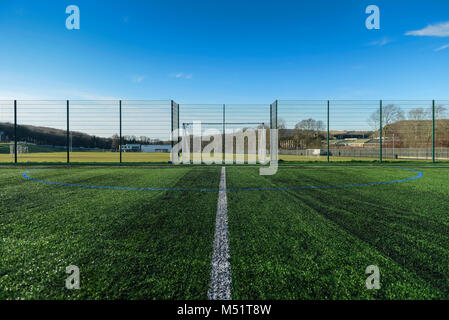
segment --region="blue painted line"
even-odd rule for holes
[[[357,184],[339,185],[317,186],[308,186],[269,188],[228,188],[224,189],[216,188],[195,188],[191,189],[185,188],[147,188],[125,187],[101,186],[84,185],[56,182],[37,179],[29,177],[28,174],[39,169],[35,169],[27,171],[22,174],[22,177],[28,180],[43,183],[61,186],[97,189],[120,190],[149,191],[194,191],[207,192],[230,191],[264,191],[287,190],[297,190],[320,189],[342,188],[370,186],[390,184],[412,181],[422,177],[423,173],[417,170],[406,168],[396,167],[402,169],[417,173],[417,175],[413,177],[404,179],[389,181]]]

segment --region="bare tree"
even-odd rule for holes
[[[447,112],[447,109],[441,105],[437,106],[435,106],[435,118],[438,119],[442,119],[446,117],[447,117],[446,110]]]
[[[323,121],[319,120],[318,121],[311,118],[304,120],[302,120],[298,123],[295,125],[295,129],[305,131],[315,132],[316,131],[323,131],[325,127]]]
[[[323,121],[319,120],[316,123],[316,127],[317,131],[323,131],[325,130],[325,126]]]
[[[382,107],[382,129],[383,135],[390,133],[391,129],[391,124],[405,119],[402,109],[398,106],[392,104]],[[372,127],[374,131],[378,131],[380,123],[380,110],[378,109],[372,113],[368,119],[368,124]]]
[[[284,119],[280,118],[278,120],[277,128],[280,129],[286,129],[286,123]]]
[[[418,120],[416,121],[424,120],[428,117],[428,113],[422,108],[413,108],[415,109],[411,109],[408,113],[408,119],[411,120]]]
[[[149,137],[144,136],[140,136],[139,139],[140,143],[143,144],[150,144],[151,140]]]
[[[112,141],[111,146],[113,150],[115,150],[119,151],[120,143],[120,139],[118,135],[116,134],[115,133],[112,137]]]

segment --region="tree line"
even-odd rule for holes
[[[428,147],[432,140],[432,107],[426,108],[418,107],[410,109],[407,113],[398,105],[390,104],[382,107],[382,136],[387,147],[394,142],[394,147],[417,147]],[[315,148],[321,148],[323,142],[327,137],[326,126],[323,121],[310,118],[302,120],[296,123],[293,130],[287,130],[285,120],[279,117],[278,122],[278,129],[280,129],[280,141],[287,140],[293,140],[298,149]],[[442,104],[435,106],[435,134],[438,147],[449,147],[449,126],[448,111]],[[380,131],[380,110],[378,109],[371,114],[367,120],[368,124],[372,130],[368,138],[378,139]],[[282,133],[288,132],[289,134]]]
[[[67,144],[67,134],[66,130],[57,129],[49,127],[40,127],[28,125],[17,125],[17,140],[38,145],[46,145],[58,147],[58,146],[65,147]],[[101,137],[80,132],[74,131],[70,131],[69,140],[71,147],[76,148],[94,149],[95,148],[119,151],[120,139],[118,135],[116,134],[111,137]],[[123,144],[129,144],[133,143],[140,144],[165,144],[170,142],[164,142],[157,139],[151,139],[145,136],[135,137],[137,136],[122,136]],[[10,123],[0,123],[0,130],[2,142],[10,142],[14,141],[14,124]]]

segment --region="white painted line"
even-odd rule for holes
[[[232,281],[231,268],[229,260],[230,256],[229,243],[227,209],[226,182],[226,168],[222,167],[219,187],[218,204],[217,210],[213,257],[211,263],[211,278],[210,287],[208,293],[208,298],[211,300],[231,300],[231,289]]]

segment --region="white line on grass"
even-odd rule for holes
[[[232,281],[231,268],[229,260],[230,256],[228,230],[227,205],[226,186],[226,168],[222,166],[219,188],[218,203],[216,219],[216,223],[213,255],[211,265],[211,278],[210,287],[208,293],[208,298],[211,300],[231,300],[231,287]]]

